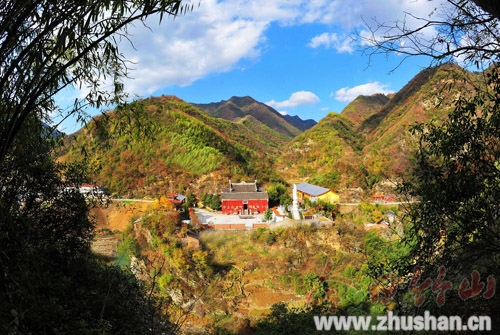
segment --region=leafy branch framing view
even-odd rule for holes
[[[192,3],[172,0],[58,2],[51,0],[39,0],[22,2],[7,0],[0,5],[0,243],[0,328],[8,334],[39,333],[158,333],[178,330],[178,325],[171,324],[159,312],[161,302],[153,293],[159,284],[168,282],[172,278],[159,275],[165,263],[157,264],[149,289],[139,283],[136,277],[117,267],[105,265],[89,251],[94,232],[94,224],[89,218],[89,203],[73,188],[90,179],[85,164],[56,162],[54,155],[60,140],[46,124],[57,114],[65,118],[73,116],[85,124],[90,118],[84,109],[90,106],[97,108],[124,103],[123,80],[128,74],[128,60],[120,53],[119,46],[128,40],[127,27],[134,22],[143,23],[149,17],[177,16],[193,9]],[[407,13],[405,20],[389,24],[375,21],[368,34],[360,34],[369,57],[396,53],[402,55],[402,61],[411,56],[429,56],[433,65],[449,62],[484,70],[485,83],[470,82],[475,89],[459,96],[449,117],[440,123],[416,124],[411,133],[420,140],[410,177],[400,185],[401,192],[413,200],[405,210],[403,240],[392,243],[370,233],[363,247],[349,240],[348,232],[357,231],[344,221],[336,227],[340,243],[366,252],[363,273],[378,279],[392,273],[403,288],[385,308],[408,314],[417,314],[422,312],[408,297],[414,288],[409,280],[417,262],[426,273],[441,273],[439,269],[446,267],[448,276],[459,278],[471,274],[471,269],[500,279],[500,248],[498,244],[500,217],[497,201],[500,194],[499,77],[497,63],[500,49],[499,4],[491,0],[446,0],[446,6],[435,8],[441,19],[423,18]],[[313,292],[314,301],[303,310],[277,305],[255,328],[256,333],[280,334],[286,329],[297,329],[313,313],[328,313],[328,308],[316,303],[328,296],[325,280],[310,272],[299,283]],[[438,309],[428,300],[421,306],[436,313],[452,312],[456,314],[481,313],[491,315],[496,326],[499,296],[489,296],[487,301],[476,297],[467,303],[456,297],[448,299],[444,309]],[[374,306],[345,287],[341,287],[346,302],[342,313],[362,313]],[[254,238],[270,246],[279,241],[285,246],[303,241],[297,238],[289,239],[286,233],[261,230],[254,233]],[[86,93],[67,110],[55,104],[55,95],[75,86]],[[200,273],[211,271],[208,252],[198,252],[191,255]],[[179,261],[185,261],[175,242],[170,241]],[[308,235],[317,231],[301,228],[294,233]],[[349,267],[344,272],[355,279],[356,268]],[[376,212],[376,220],[382,220],[383,214]],[[268,211],[266,220],[273,218]]]

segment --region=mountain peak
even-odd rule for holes
[[[360,95],[345,107],[341,114],[345,117],[353,122],[357,126],[359,126],[368,119],[380,111],[380,110],[390,99],[388,96],[380,93],[378,93],[368,96]]]
[[[289,138],[293,138],[303,131],[304,125],[297,126],[281,114],[271,107],[263,103],[257,101],[253,98],[249,96],[240,97],[234,96],[227,101],[223,100],[217,103],[201,104],[192,103],[192,105],[205,111],[213,116],[235,122],[239,122],[243,119],[247,120],[253,120],[253,126],[256,130],[265,126]],[[245,118],[250,115],[252,119]]]
[[[236,96],[232,96],[228,101],[229,102],[231,102],[240,107],[243,107],[254,103],[258,103],[256,100],[249,96],[240,97]],[[221,103],[226,101],[224,101],[222,99]]]
[[[316,120],[311,119],[302,120],[300,117],[296,115],[292,116],[287,114],[283,115],[282,113],[283,118],[289,122],[291,124],[302,131],[305,131],[311,128],[317,124]]]

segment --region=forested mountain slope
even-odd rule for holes
[[[213,117],[176,97],[162,96],[137,101],[120,109],[118,113],[113,111],[91,123],[72,136],[72,142],[67,144],[69,148],[62,159],[89,159],[97,170],[95,180],[103,185],[113,193],[124,196],[137,196],[161,194],[187,187],[215,192],[219,192],[219,185],[225,185],[230,177],[235,180],[252,178],[265,181],[271,178],[279,178],[271,169],[270,158],[276,153],[278,148],[290,139],[286,136],[268,128],[263,125],[257,130],[247,125],[247,120],[232,122]],[[116,126],[118,119],[125,120],[124,127]]]
[[[63,159],[81,159],[83,151],[98,170],[94,179],[118,195],[154,195],[188,188],[194,192],[218,192],[229,180],[258,180],[263,183],[276,181],[290,183],[305,181],[337,190],[360,187],[368,192],[380,181],[400,178],[410,167],[415,140],[409,131],[412,124],[433,119],[442,120],[453,106],[454,100],[461,94],[465,94],[473,84],[482,78],[480,73],[471,73],[455,65],[448,64],[423,70],[397,93],[389,95],[360,96],[348,105],[340,114],[331,112],[315,125],[303,132],[286,121],[280,113],[250,97],[232,98],[228,101],[194,106],[175,97],[165,96],[139,100],[99,118],[72,136],[72,145],[68,145]],[[123,120],[120,124],[129,126],[116,126],[116,120]]]
[[[233,96],[229,100],[205,104],[192,104],[192,105],[201,109],[213,116],[227,120],[237,122],[243,119],[248,119],[249,117],[254,126],[258,128],[264,125],[280,133],[293,138],[303,131],[291,123],[282,115],[274,109],[248,96],[244,97],[237,97]],[[304,128],[304,123],[300,125]]]
[[[360,96],[348,105],[340,114],[330,113],[313,127],[297,137],[288,144],[278,160],[277,169],[289,181],[308,180],[313,183],[339,190],[347,188],[359,187],[369,191],[377,182],[387,179],[396,179],[404,175],[411,163],[414,140],[409,130],[412,124],[419,122],[425,122],[431,119],[442,120],[453,106],[454,100],[461,94],[466,94],[472,85],[482,78],[479,74],[471,73],[455,65],[447,64],[423,70],[398,92],[387,96],[380,94],[369,96]]]

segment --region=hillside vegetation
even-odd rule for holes
[[[213,116],[175,97],[162,97],[140,100],[107,115],[79,132],[65,153],[64,160],[87,159],[97,168],[96,179],[120,195],[158,195],[174,190],[218,193],[228,180],[255,178],[265,182],[280,184],[287,193],[286,183],[302,180],[335,189],[362,188],[372,192],[383,179],[402,178],[412,159],[414,139],[408,129],[413,123],[435,119],[438,123],[444,121],[456,98],[482,77],[450,64],[422,71],[399,92],[390,96],[359,97],[340,114],[330,113],[316,125],[293,138],[271,128],[251,113],[231,121]],[[294,227],[233,232],[206,231],[194,222],[181,224],[180,213],[160,205],[146,212],[123,232],[119,253],[127,258],[136,276],[150,283],[155,296],[164,303],[164,313],[176,325],[181,319],[186,333],[240,334],[299,333],[298,327],[313,327],[312,314],[336,312],[341,315],[379,315],[394,310],[406,311],[415,304],[415,292],[402,287],[399,301],[390,299],[398,282],[391,282],[395,264],[412,265],[408,257],[412,245],[401,243],[400,236],[408,236],[402,222],[397,218],[394,227],[383,224],[364,226],[370,222],[381,223],[388,208],[363,202],[351,212],[342,212],[330,224],[298,224]],[[125,127],[115,121],[125,117]],[[398,206],[391,209],[401,218]]]
[[[342,114],[330,113],[324,118],[314,127],[295,138],[286,148],[281,155],[279,160],[280,172],[284,174],[287,179],[296,180],[309,179],[309,182],[331,188],[336,187],[343,176],[350,175],[356,178],[354,169],[361,161],[357,152],[360,152],[364,145],[364,139],[357,133],[353,130],[354,126],[353,122],[346,118]]]
[[[201,104],[193,104],[193,106],[197,107],[207,112],[211,115],[220,118],[231,121],[239,121],[243,119],[251,120],[250,121],[249,127],[257,129],[263,125],[291,138],[296,136],[301,133],[300,128],[292,124],[282,115],[272,108],[262,103],[257,101],[250,97],[246,96],[247,97],[232,97],[227,101],[222,101],[217,103]],[[302,122],[301,127],[305,127]]]
[[[123,232],[120,252],[124,255],[129,255],[135,273],[144,280],[155,283],[154,293],[161,300],[170,302],[165,305],[172,322],[183,320],[182,328],[186,333],[237,334],[265,334],[260,323],[272,309],[274,304],[285,303],[290,307],[303,308],[311,304],[324,304],[337,311],[348,311],[353,315],[372,313],[382,313],[392,307],[386,302],[372,301],[372,266],[386,262],[389,258],[404,255],[405,249],[387,228],[384,238],[375,231],[367,231],[363,224],[382,208],[364,203],[350,213],[339,216],[335,225],[301,225],[285,228],[232,231],[195,230],[191,227],[179,224],[177,213],[160,208],[152,208],[143,215],[141,222]],[[313,326],[312,317],[307,323]]]
[[[455,65],[446,64],[441,66],[424,70],[414,78],[398,92],[389,96],[378,94],[371,96],[360,96],[347,106],[340,114],[330,113],[315,126],[293,139],[286,147],[277,163],[277,168],[286,180],[298,181],[306,180],[341,192],[346,189],[359,187],[369,191],[381,181],[389,179],[395,180],[401,178],[409,168],[414,150],[414,139],[409,131],[410,126],[418,122],[425,122],[431,119],[444,120],[451,109],[456,98],[461,94],[465,94],[475,82],[483,78],[478,74],[468,72]]]
[[[243,179],[249,176],[263,181],[280,178],[271,169],[271,160],[279,146],[287,142],[289,138],[261,124],[257,130],[249,119],[232,122],[213,117],[177,98],[164,96],[137,101],[97,119],[75,134],[62,158],[64,160],[88,159],[96,170],[95,179],[112,192],[124,196],[134,196],[155,195],[190,186],[216,192],[221,181],[225,184],[228,178]],[[126,120],[127,127],[120,127],[120,118]]]
[[[286,121],[283,116],[271,108],[248,97],[233,97],[229,100],[216,103],[191,105],[175,97],[167,96],[139,100],[99,118],[75,134],[64,155],[65,160],[83,159],[85,153],[96,169],[95,180],[116,194],[124,196],[155,196],[173,191],[182,191],[217,193],[227,184],[227,180],[258,180],[264,184],[271,182],[287,184],[305,181],[336,190],[345,201],[358,201],[378,190],[384,181],[401,179],[411,163],[415,140],[409,132],[410,125],[431,119],[444,120],[456,98],[468,91],[474,83],[482,79],[481,74],[468,72],[455,65],[448,64],[423,70],[396,94],[387,95],[359,96],[340,113],[331,112],[316,124],[303,132]],[[347,195],[354,189],[363,189],[366,195],[351,198]],[[117,120],[121,120],[127,126],[116,126]]]

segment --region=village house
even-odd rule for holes
[[[185,196],[174,192],[172,192],[167,195],[167,197],[168,201],[174,206],[176,210],[179,210],[185,202],[186,198]]]
[[[273,222],[283,222],[286,217],[285,210],[283,206],[276,206],[272,208],[271,207],[273,218]]]
[[[104,194],[104,191],[102,186],[94,184],[82,184],[79,189],[79,191],[82,195],[87,196],[100,196]]]
[[[248,215],[261,213],[265,211],[268,207],[269,200],[267,191],[261,191],[258,186],[256,181],[252,183],[243,182],[239,183],[232,183],[229,179],[229,188],[222,189],[221,200],[222,213],[227,214],[233,214]]]
[[[389,195],[379,194],[377,194],[370,197],[370,202],[373,203],[390,203],[394,202],[394,197]]]
[[[330,203],[339,203],[340,199],[339,195],[331,191],[330,189],[318,186],[303,182],[296,186],[297,190],[297,194],[298,200],[302,202],[306,199],[308,199],[312,202],[324,201]]]

